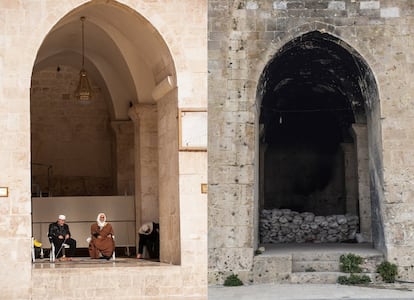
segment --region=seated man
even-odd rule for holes
[[[143,224],[139,230],[139,244],[137,256],[138,259],[143,258],[143,254],[144,246],[147,248],[150,258],[155,259],[159,259],[159,253],[160,249],[159,240],[159,223],[149,222],[144,224]]]
[[[91,225],[91,237],[89,243],[89,253],[90,257],[95,259],[100,258],[109,260],[111,257],[114,250],[115,252],[115,243],[113,238],[114,232],[111,224],[106,221],[106,215],[103,213],[99,213],[97,217],[97,222]]]
[[[65,219],[66,219],[65,215],[59,215],[57,222],[49,224],[49,229],[48,236],[50,240],[54,245],[55,249],[55,258],[62,258],[59,260],[71,260],[72,257],[74,257],[76,248],[76,240],[71,238],[71,234],[69,230],[69,226],[65,223]],[[63,244],[69,245],[69,249],[63,250]],[[65,254],[62,253],[65,251]]]

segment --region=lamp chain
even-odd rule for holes
[[[84,67],[84,25],[85,17],[81,17],[82,25],[82,70]]]

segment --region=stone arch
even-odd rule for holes
[[[80,17],[85,15],[85,67],[102,101],[106,103],[108,116],[105,122],[108,146],[113,162],[112,168],[117,186],[114,193],[118,195],[134,192],[135,196],[135,233],[143,221],[159,221],[163,233],[161,243],[161,261],[180,264],[179,196],[178,187],[178,132],[175,112],[178,105],[178,94],[175,64],[169,47],[156,27],[147,19],[130,6],[114,1],[94,1],[75,7],[68,7],[72,10],[60,19],[47,34],[38,50],[33,69],[33,75],[42,70],[55,70],[64,67],[70,69],[79,69],[81,60],[81,46]],[[74,103],[73,96],[69,91],[65,97]],[[119,178],[127,176],[128,182],[120,182]],[[122,166],[130,168],[128,172],[122,171]]]
[[[359,41],[353,32],[341,31],[330,24],[324,23],[320,21],[313,21],[289,29],[273,41],[260,57],[258,59],[254,65],[252,65],[251,78],[257,78],[257,82],[258,82],[263,71],[268,63],[280,49],[291,41],[309,32],[316,31],[328,34],[333,37],[338,39],[343,47],[349,51],[349,52],[356,53],[370,66],[374,77],[376,77],[375,73],[380,73],[383,69],[383,65],[373,56],[371,52],[366,46],[366,44]]]
[[[263,105],[270,102],[269,98],[280,96],[273,94],[269,96],[269,89],[281,91],[282,87],[290,84],[290,80],[298,80],[287,77],[288,65],[283,66],[282,62],[274,63],[285,54],[295,56],[291,49],[297,51],[300,47],[309,55],[313,52],[305,50],[313,48],[315,42],[326,41],[330,46],[337,47],[335,53],[341,52],[349,59],[348,63],[355,69],[344,72],[350,75],[354,74],[353,84],[360,94],[346,95],[346,99],[350,100],[346,109],[351,113],[345,122],[366,124],[365,129],[368,133],[368,142],[366,146],[366,154],[358,154],[364,155],[366,184],[364,193],[360,191],[360,197],[366,199],[360,207],[360,212],[365,228],[360,229],[365,232],[366,241],[371,239],[371,228],[376,247],[384,249],[384,237],[381,213],[382,189],[382,167],[380,127],[380,113],[379,96],[375,78],[371,69],[363,57],[344,41],[330,34],[324,32],[323,27],[327,24],[321,24],[316,22],[302,26],[292,31],[293,33],[304,31],[306,32],[286,42],[271,58],[265,55],[261,61],[268,59],[266,66],[262,70],[257,91],[257,137],[262,137],[265,130],[259,123],[264,124],[267,119],[271,121],[274,116],[266,117],[263,109]],[[264,195],[259,192],[264,190],[262,186],[256,189],[258,193],[257,197],[258,201],[263,200]],[[279,103],[274,105],[272,109],[277,109],[281,112],[285,106]],[[263,168],[264,162],[256,155],[256,164]],[[287,64],[291,63],[289,67],[295,69],[294,62],[285,57]],[[263,148],[257,147],[255,151],[263,156]],[[372,201],[373,209],[362,208],[365,204],[369,205]],[[274,75],[279,77],[272,82],[268,79]],[[343,86],[340,82],[333,81],[334,85]],[[359,139],[358,143],[363,143],[365,139]],[[329,45],[321,45],[321,50]],[[292,107],[284,111],[296,110]],[[303,74],[297,77],[306,78]],[[292,33],[285,35],[290,38]],[[263,182],[263,173],[260,177]],[[273,47],[268,51],[274,51]],[[312,86],[312,78],[309,82]],[[307,72],[302,68],[303,73]],[[330,64],[326,61],[322,63]],[[257,68],[261,68],[259,63]],[[302,106],[299,110],[304,110]],[[329,89],[333,87],[324,87]],[[314,29],[322,29],[320,31]]]

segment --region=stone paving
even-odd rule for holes
[[[352,300],[375,299],[387,300],[396,299],[414,299],[414,291],[413,293],[414,284],[402,284],[386,287],[368,287],[346,286],[335,284],[279,284],[273,285],[269,284],[263,285],[253,285],[237,287],[210,286],[208,292],[208,300],[235,300],[256,299],[265,300],[269,299],[288,300],[300,300],[345,299]]]

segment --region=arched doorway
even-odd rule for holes
[[[60,197],[51,207],[67,211],[68,219],[79,223],[79,240],[84,241],[84,223],[95,219],[98,212],[106,208],[112,211],[107,213],[110,221],[118,223],[117,243],[121,244],[121,234],[136,246],[137,230],[143,222],[152,221],[159,222],[163,234],[161,242],[161,261],[177,264],[180,262],[179,231],[178,162],[178,134],[176,116],[171,108],[177,108],[177,92],[174,88],[176,80],[174,63],[166,43],[151,23],[132,9],[115,1],[84,4],[61,19],[50,31],[41,45],[33,68],[31,98],[33,196]],[[85,17],[85,67],[93,87],[93,98],[85,103],[76,99],[75,93],[82,61],[81,17]],[[170,84],[160,92],[153,93],[167,77]],[[93,216],[86,213],[89,208],[95,211]],[[44,228],[40,226],[39,235],[45,232]],[[49,222],[53,221],[54,214],[49,216]],[[114,198],[103,201],[103,196]],[[43,221],[36,220],[35,213],[33,223]],[[132,202],[125,200],[132,197]],[[35,223],[33,229],[36,234]]]
[[[259,163],[259,207],[261,215],[259,228],[260,242],[267,243],[338,242],[358,238],[371,243],[373,234],[376,242],[383,241],[381,216],[372,213],[372,206],[380,205],[378,193],[381,168],[379,129],[379,102],[375,79],[365,61],[346,43],[328,34],[315,31],[303,35],[289,42],[276,53],[263,71],[258,87],[258,100],[260,104]]]

